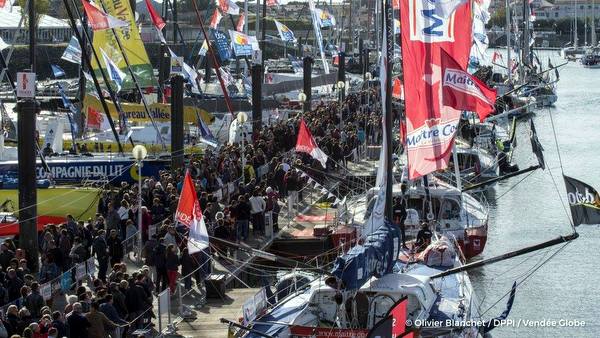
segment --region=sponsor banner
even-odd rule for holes
[[[133,160],[112,160],[99,161],[95,160],[86,162],[61,162],[47,161],[49,172],[48,174],[40,162],[36,163],[36,173],[37,179],[51,178],[57,183],[76,183],[80,184],[83,180],[115,180],[111,183],[116,184],[124,181],[135,183],[139,179],[137,167],[133,165]],[[150,176],[159,177],[159,171],[165,169],[166,165],[170,163],[169,161],[148,161],[144,161],[143,176]],[[0,171],[10,176],[18,174],[18,166],[16,161],[12,162],[0,164]]]
[[[150,120],[146,114],[143,104],[127,103],[121,102],[121,107],[123,111],[123,116],[130,122],[150,122]],[[191,106],[184,106],[184,123],[196,123],[198,114],[206,124],[211,124],[214,118],[210,113],[205,110]],[[171,118],[171,105],[169,104],[158,103],[148,104],[149,111],[156,122],[170,122]],[[83,111],[88,112],[90,107],[94,110],[100,112],[104,111],[99,99],[91,95],[87,95],[84,99]],[[112,101],[106,100],[112,119],[119,120],[119,115]]]
[[[247,35],[243,33],[232,30],[229,30],[229,33],[233,49],[236,56],[252,56],[254,49],[252,43],[252,39]]]
[[[133,15],[129,1],[111,0],[103,0],[103,4],[106,8],[107,13],[121,20],[128,22],[130,26],[117,28],[114,30],[118,36],[138,81],[142,88],[156,86],[157,84],[153,74],[153,68],[150,62]],[[125,60],[120,54],[118,45],[112,30],[104,30],[102,31],[95,31],[93,35],[93,48],[99,52],[101,47],[108,53],[111,58],[121,70],[125,71],[127,67]],[[132,77],[127,75],[123,82],[122,89],[126,90],[135,88]],[[92,69],[100,76],[99,66],[92,57]]]
[[[226,34],[220,31],[216,30],[212,30],[212,32],[213,38],[215,42],[215,46],[218,52],[221,61],[225,61],[229,60],[231,56],[230,53],[230,46],[229,41]]]
[[[460,111],[442,104],[442,84],[441,51],[442,47],[465,70],[468,61],[472,40],[471,32],[472,24],[470,3],[468,2],[460,6],[447,18],[436,15],[435,4],[427,0],[401,0],[401,25],[406,28],[407,34],[401,34],[403,57],[404,82],[413,84],[404,88],[405,92],[407,124],[406,137],[409,178],[415,179],[432,172],[447,167],[458,122],[460,118]]]

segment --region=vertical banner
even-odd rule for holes
[[[407,129],[406,144],[407,150],[409,179],[415,179],[437,170],[447,168],[461,111],[443,106],[441,84],[441,52],[442,48],[465,69],[468,61],[472,40],[471,31],[472,27],[471,8],[470,2],[460,5],[447,19],[435,13],[435,4],[428,0],[401,0],[402,51],[403,57],[404,82],[412,85],[405,87]]]
[[[222,62],[228,61],[230,57],[230,53],[229,49],[230,45],[228,39],[227,40],[227,35],[220,31],[216,30],[212,30],[212,33],[219,56]]]
[[[315,38],[317,41],[319,47],[320,53],[324,68],[325,74],[329,74],[329,67],[325,55],[323,47],[323,39],[319,25],[319,19],[315,5],[313,0],[309,0],[309,6],[311,13],[313,26],[315,33]]]
[[[130,25],[114,29],[119,39],[131,65],[132,69],[142,88],[155,86],[156,82],[153,73],[153,69],[141,38],[129,1],[111,0],[101,0],[101,2],[106,8],[106,13],[126,22]],[[111,29],[100,31],[95,31],[93,35],[93,47],[98,53],[102,47],[111,59],[115,61],[120,70],[124,70],[128,67],[119,49],[115,36]],[[123,89],[133,89],[135,86],[132,78],[129,76],[123,80]],[[92,68],[98,75],[100,71],[95,59],[92,59]]]

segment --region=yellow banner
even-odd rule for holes
[[[121,106],[126,119],[130,122],[151,122],[146,114],[143,104],[121,102]],[[184,123],[197,123],[197,117],[200,116],[206,124],[210,124],[214,121],[214,117],[208,111],[192,106],[184,106]],[[154,103],[149,105],[149,111],[155,121],[160,122],[170,122],[171,118],[171,104]],[[102,113],[104,112],[99,99],[91,95],[86,95],[84,99],[83,110],[86,116],[90,108]],[[119,114],[116,109],[114,103],[106,99],[112,119],[119,120]]]
[[[153,74],[153,69],[137,28],[129,1],[127,0],[99,0],[98,4],[100,8],[105,7],[107,13],[131,24],[127,27],[116,28],[115,31],[124,50],[134,73],[135,73],[141,87],[150,87],[156,84]],[[111,59],[122,70],[127,74],[123,83],[123,89],[130,89],[135,87],[131,75],[127,69],[127,65],[117,43],[113,30],[94,31],[93,38],[93,47],[100,56],[100,48],[102,48]],[[92,58],[92,67],[94,71],[99,74],[99,68],[94,58]],[[105,69],[105,64],[101,66]]]

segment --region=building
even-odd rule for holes
[[[13,6],[11,11],[4,11],[0,17],[0,35],[4,41],[11,44],[16,43],[21,44],[28,43],[29,35],[29,31],[24,20],[21,20],[21,9],[17,6]],[[67,20],[60,19],[47,15],[42,15],[38,24],[37,37],[37,41],[44,43],[68,42],[71,38],[72,32],[71,28]]]
[[[589,0],[556,0],[552,6],[547,6],[535,10],[535,13],[538,19],[554,20],[577,17],[583,19],[585,17],[591,18],[600,16],[600,0],[595,1]]]

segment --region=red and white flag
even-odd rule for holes
[[[326,167],[326,163],[328,158],[326,154],[319,148],[314,139],[312,135],[306,125],[304,120],[301,118],[298,136],[295,150],[298,152],[308,153],[312,157],[320,162],[324,169]]]
[[[238,5],[233,2],[234,1],[228,0],[215,0],[217,1],[217,5],[221,10],[221,12],[228,14],[238,15],[240,10]]]
[[[189,253],[192,254],[209,247],[209,239],[207,230],[193,182],[189,172],[187,170],[182,189],[175,216],[177,221],[185,225],[189,228],[188,248]]]
[[[129,26],[128,22],[118,19],[106,13],[100,9],[90,3],[86,0],[82,0],[83,6],[86,13],[88,17],[89,23],[93,30],[96,31]]]
[[[100,130],[106,130],[110,129],[110,123],[108,122],[108,118],[103,115],[103,114],[92,107],[88,105],[87,114],[87,127],[91,129]]]
[[[498,60],[503,60],[503,58],[502,54],[501,54],[496,51],[494,51],[492,58],[492,63],[496,63],[497,60],[500,59]]]
[[[468,62],[472,41],[471,2],[460,5],[448,18],[437,16],[434,3],[428,0],[401,0],[402,49],[403,57],[404,82],[411,85],[404,87],[407,127],[406,143],[409,179],[415,179],[433,172],[447,167],[460,117],[462,111],[442,105],[442,92],[441,49],[444,48],[458,63],[464,69]]]
[[[495,110],[494,106],[497,94],[496,90],[488,87],[481,81],[467,72],[447,53],[442,48],[441,55],[441,63],[443,79],[442,86],[443,105],[451,107],[460,110],[472,111],[478,114],[480,121],[482,121]]]
[[[242,13],[239,18],[236,27],[236,31],[241,32],[243,32],[245,23],[245,15],[246,14]]]
[[[163,35],[162,30],[166,25],[166,24],[162,18],[156,11],[152,4],[151,4],[150,0],[145,0],[146,5],[152,22],[158,34],[161,41],[162,42],[166,44],[166,40]]]
[[[280,5],[280,1],[278,0],[266,0],[267,2],[267,6],[270,7],[274,6],[278,6]]]
[[[395,78],[393,81],[393,90],[392,92],[393,98],[400,99],[404,99],[403,91],[404,91],[402,82],[401,81],[399,78]]]
[[[210,28],[214,29],[218,29],[217,28],[222,18],[222,15],[217,7],[215,10],[211,18],[210,23]]]

